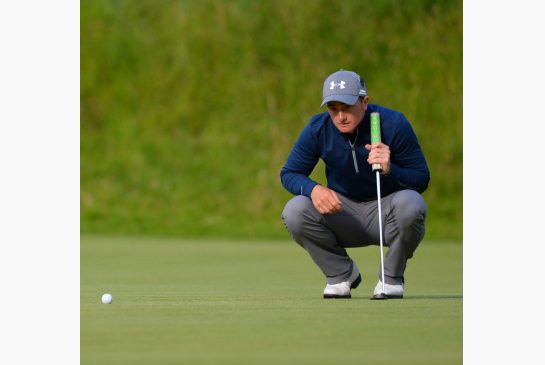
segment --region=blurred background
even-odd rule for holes
[[[431,180],[424,197],[428,205],[427,240],[462,240],[462,1],[413,1],[237,0],[229,1],[195,0],[175,1],[81,0],[81,126],[80,131],[81,233],[91,234],[290,239],[279,216],[290,195],[280,184],[279,173],[299,133],[311,116],[324,110],[319,109],[323,81],[331,73],[341,68],[355,71],[365,79],[371,101],[403,112],[412,124],[430,166]],[[320,162],[312,177],[325,184],[323,166]]]

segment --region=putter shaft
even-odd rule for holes
[[[380,249],[381,267],[382,289],[382,293],[385,294],[385,288],[384,269],[384,265],[383,242],[382,222],[381,201],[380,178],[380,171],[377,169],[376,174],[377,191],[378,213],[379,227]]]

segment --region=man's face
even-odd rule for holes
[[[362,120],[368,105],[368,97],[366,96],[363,98],[359,98],[354,105],[350,105],[334,101],[327,103],[327,110],[334,124],[341,133],[353,133]]]

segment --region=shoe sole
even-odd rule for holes
[[[402,299],[403,297],[403,295],[387,295],[380,293],[381,294],[376,294],[371,297],[370,299],[372,300],[389,299]]]
[[[351,298],[351,294],[350,293],[347,295],[341,296],[343,295],[325,294],[324,293],[323,298],[328,299],[347,299]],[[351,289],[354,289],[358,287],[362,280],[361,275],[361,273],[351,285]]]
[[[323,297],[325,299],[347,299],[351,298],[351,294],[349,294],[345,296],[329,294],[324,294]]]
[[[403,297],[403,295],[387,295],[380,293],[381,294],[376,294],[371,297],[370,299],[373,300],[392,299],[402,299]]]

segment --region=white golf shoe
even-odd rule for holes
[[[404,286],[403,284],[399,284],[395,285],[385,283],[384,287],[387,298],[396,299],[398,299],[403,298],[404,290]],[[372,295],[376,296],[382,293],[383,292],[382,287],[382,282],[379,280],[374,290],[374,294]]]
[[[351,298],[351,289],[357,288],[361,281],[361,275],[355,263],[353,263],[353,269],[351,274],[348,280],[337,284],[327,284],[324,290],[323,295],[324,298]]]

